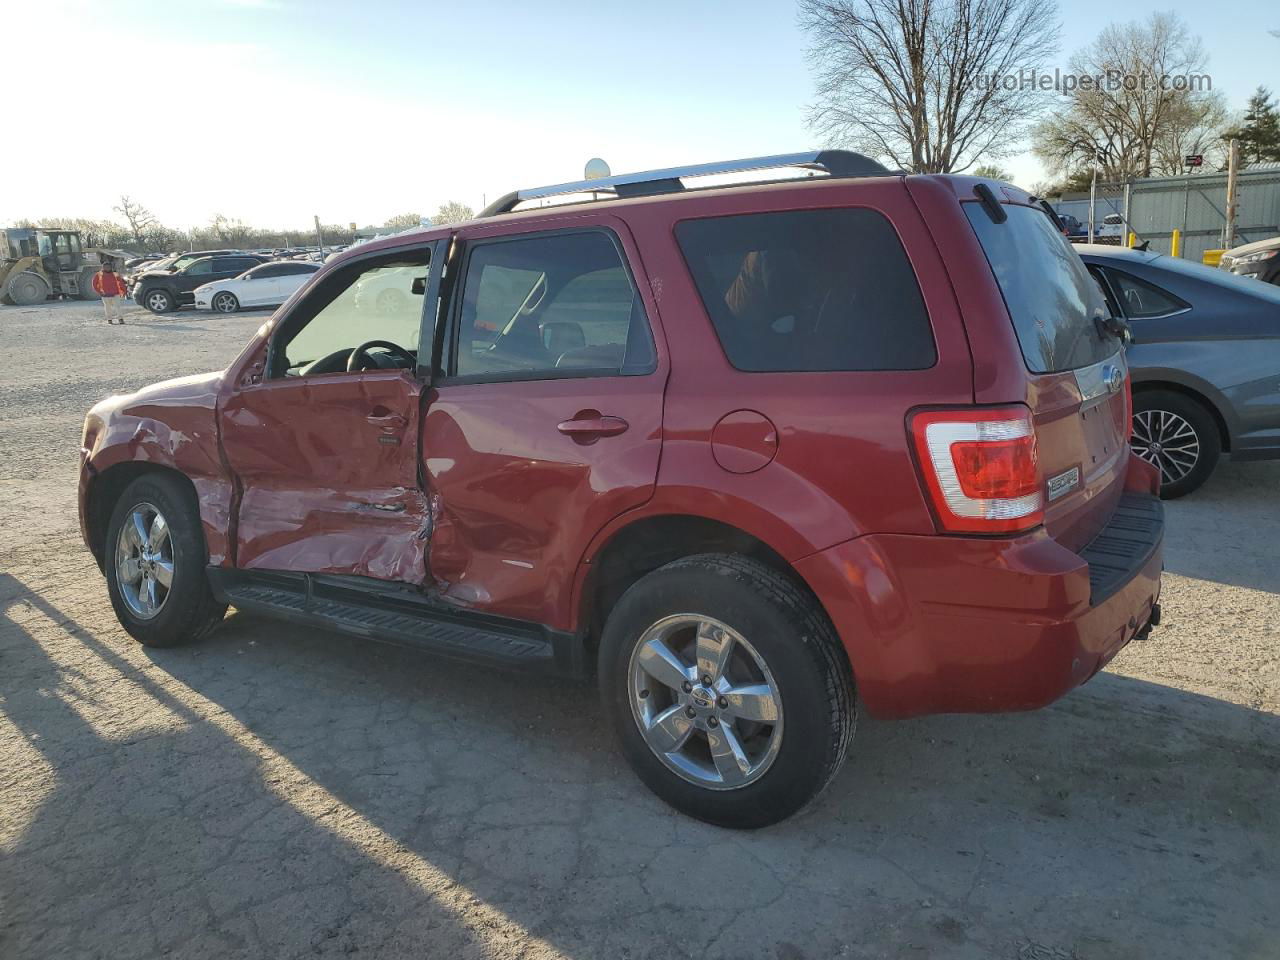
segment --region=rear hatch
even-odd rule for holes
[[[1026,403],[1031,407],[1040,464],[1046,486],[1045,527],[1051,535],[1074,551],[1091,541],[1111,517],[1122,491],[1129,453],[1130,393],[1123,346],[1103,322],[1109,315],[1104,297],[1073,248],[1040,207],[1009,203],[1000,206],[1007,216],[999,223],[982,203],[965,202],[962,206],[982,246],[1011,318],[1027,373]]]

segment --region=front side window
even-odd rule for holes
[[[213,259],[203,259],[191,262],[182,271],[185,276],[198,276],[211,274],[213,271]]]
[[[616,245],[605,232],[593,231],[480,243],[469,254],[461,299],[454,373],[459,377],[514,378],[548,378],[596,373],[603,375],[648,372],[654,364],[654,349],[641,303]]]
[[[854,208],[738,215],[685,221],[676,226],[676,236],[701,298],[728,359],[735,368],[748,372],[913,370],[932,367],[937,357],[930,320],[914,273],[895,230],[883,215],[868,209]]]
[[[380,262],[338,275],[321,284],[312,296],[323,304],[305,324],[292,333],[283,329],[272,367],[288,376],[344,372],[353,349],[374,340],[391,343],[397,350],[384,347],[374,348],[360,365],[365,368],[409,368],[406,356],[417,357],[426,284],[429,269],[426,252],[416,251],[401,260]],[[318,301],[310,299],[299,308],[312,310]]]

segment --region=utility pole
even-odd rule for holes
[[[1227,251],[1235,246],[1234,238],[1237,215],[1237,180],[1239,160],[1238,140],[1232,139],[1230,143],[1228,165],[1226,208],[1226,221],[1224,229],[1223,248]]]
[[[1133,235],[1130,223],[1131,181],[1126,180],[1124,191],[1123,207],[1123,217],[1124,239],[1122,245],[1127,247],[1131,246],[1131,242]]]
[[[1087,240],[1089,244],[1093,244],[1095,239],[1095,218],[1097,185],[1098,163],[1098,156],[1095,150],[1095,161],[1093,167],[1090,189],[1088,223],[1088,233]]]
[[[320,255],[322,262],[325,254],[323,237],[321,225],[318,215],[314,215],[314,221]]]

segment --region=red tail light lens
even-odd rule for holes
[[[942,527],[949,532],[1009,533],[1030,529],[1043,522],[1045,498],[1030,410],[1022,405],[996,408],[921,411],[911,417],[911,430],[925,484]]]

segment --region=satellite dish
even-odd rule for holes
[[[601,179],[609,177],[611,173],[609,166],[603,159],[597,157],[589,160],[586,164],[584,170],[584,179],[589,180]]]

